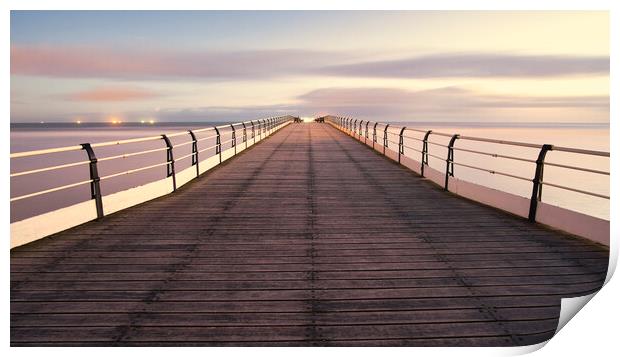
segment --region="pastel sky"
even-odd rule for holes
[[[307,116],[335,114],[385,121],[565,122],[609,123],[609,21],[608,12],[317,11],[11,11],[11,122],[140,120],[175,121],[226,121],[284,114]]]

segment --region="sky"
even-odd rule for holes
[[[383,121],[609,123],[609,20],[607,12],[491,11],[11,11],[11,122],[85,122],[154,120],[158,122],[234,121],[286,114],[312,116],[331,114]]]

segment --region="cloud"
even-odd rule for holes
[[[289,74],[306,72],[318,65],[324,66],[326,58],[335,58],[344,57],[336,54],[313,51],[289,49],[271,50],[225,51],[181,52],[160,50],[122,50],[98,47],[60,47],[13,45],[11,49],[11,74],[82,78],[154,79],[163,78],[193,78],[238,79],[272,78]]]
[[[163,109],[156,114],[160,121],[232,121],[288,114],[305,116],[331,114],[354,116],[361,119],[404,121],[410,120],[435,121],[520,121],[575,122],[609,122],[609,98],[604,96],[542,97],[484,95],[474,91],[456,87],[445,87],[431,90],[413,91],[391,88],[322,88],[297,96],[296,102],[273,105],[233,107],[213,106],[193,108],[173,108]],[[153,113],[135,113],[135,115],[153,115]]]
[[[530,97],[526,96],[502,96],[481,94],[473,91],[457,87],[444,87],[436,89],[417,91],[411,91],[393,88],[325,88],[312,91],[298,97],[307,105],[336,107],[343,106],[372,107],[398,107],[403,106],[415,108],[438,108],[442,105],[449,104],[453,107],[477,107],[513,108],[522,107],[539,108],[543,107],[552,108],[591,107],[609,107],[609,98],[605,96],[571,96],[567,97],[557,96]]]
[[[413,91],[403,89],[382,87],[364,88],[328,87],[307,92],[294,97],[291,101],[265,105],[215,106],[191,107],[172,107],[127,111],[119,114],[131,121],[143,117],[154,117],[160,122],[228,122],[288,114],[306,116],[331,114],[351,116],[366,120],[390,121],[505,122],[556,122],[609,123],[609,96],[524,96],[490,95],[459,87],[446,87],[429,90]],[[73,95],[75,99],[119,99],[138,94],[126,92],[124,97],[111,98],[105,95],[106,91],[94,90],[89,92]],[[95,121],[101,118],[102,112],[69,112],[56,119],[61,121],[65,118],[78,116]],[[26,122],[44,120],[38,117],[25,116],[12,112],[11,117],[12,122]],[[45,121],[51,121],[51,113],[45,112]]]
[[[409,58],[405,59],[355,63],[340,65],[327,66],[319,70],[319,73],[340,76],[369,77],[398,78],[431,78],[454,77],[545,77],[560,76],[608,74],[610,65],[609,57],[563,56],[538,56],[491,54],[438,54],[428,56]]]
[[[64,98],[74,101],[108,102],[128,101],[132,101],[148,99],[160,96],[159,94],[151,91],[135,87],[100,87],[94,89],[73,93],[66,96]]]
[[[384,120],[390,119],[399,121],[413,119],[422,120],[471,121],[530,121],[539,120],[565,122],[569,121],[602,122],[609,122],[609,96],[572,96],[568,97],[554,96],[541,97],[488,95],[457,87],[445,87],[437,89],[418,91],[390,88],[323,88],[306,93],[298,97],[300,101],[298,108],[302,111],[335,113],[345,115],[352,115],[365,119]]]
[[[158,111],[156,115],[159,121],[180,121],[227,122],[243,120],[249,120],[261,118],[265,118],[273,116],[295,114],[299,113],[299,109],[296,105],[280,104],[279,105],[251,106],[236,107],[228,106],[213,106],[189,108],[169,108]],[[134,113],[138,115],[153,115],[153,113]]]
[[[116,49],[103,47],[52,46],[34,45],[12,45],[11,50],[11,74],[80,78],[153,79],[168,78],[233,80],[266,79],[295,75],[322,75],[352,77],[402,78],[483,77],[540,77],[609,74],[609,57],[563,56],[535,56],[475,53],[471,54],[441,54],[401,59],[378,61],[360,61],[364,54],[356,52],[324,51],[289,49],[229,51],[196,51],[190,52],[163,50]]]

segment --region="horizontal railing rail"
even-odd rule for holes
[[[366,120],[360,120],[348,117],[332,116],[327,116],[327,121],[341,130],[376,149],[380,148],[385,155],[387,148],[394,145],[394,150],[398,155],[396,160],[400,163],[404,156],[416,160],[416,158],[406,155],[410,150],[419,155],[421,176],[425,176],[425,167],[429,167],[428,161],[429,157],[445,162],[444,179],[443,188],[449,190],[449,183],[454,174],[454,165],[479,171],[502,176],[518,180],[531,182],[531,192],[529,210],[527,217],[532,222],[536,221],[536,215],[539,204],[542,200],[542,187],[546,186],[608,200],[610,195],[547,181],[543,179],[545,165],[574,171],[585,172],[597,175],[610,176],[610,171],[554,162],[549,162],[545,160],[547,153],[553,151],[570,153],[580,155],[610,158],[609,152],[557,146],[547,144],[543,145],[525,142],[502,140],[470,136],[419,129]],[[530,177],[501,171],[457,161],[454,157],[454,151],[459,151],[508,160],[530,163],[535,165],[534,171]],[[530,158],[491,152],[479,149],[455,147],[456,142],[475,142],[495,144],[502,146],[512,146],[538,150],[537,158]],[[433,153],[428,145],[437,147],[447,152],[444,157]],[[405,144],[405,138],[421,143],[419,147],[413,147]],[[435,141],[431,137],[442,137],[450,139],[448,144]],[[424,134],[423,138],[414,137],[412,133]],[[389,139],[390,134],[394,139]]]
[[[10,178],[15,179],[47,172],[57,172],[57,175],[62,175],[65,169],[83,166],[88,166],[89,179],[70,183],[23,194],[9,198],[11,203],[28,199],[84,185],[91,185],[91,195],[90,199],[95,201],[97,209],[97,218],[104,217],[103,200],[100,186],[107,180],[165,166],[167,176],[172,178],[172,191],[177,189],[176,171],[175,162],[191,159],[191,167],[196,167],[195,177],[199,176],[201,171],[198,167],[200,163],[219,155],[219,164],[223,161],[221,152],[232,149],[232,156],[245,149],[250,145],[254,144],[267,137],[285,125],[294,120],[293,116],[277,116],[263,119],[241,122],[178,132],[122,140],[93,143],[86,143],[78,145],[13,153],[10,154],[10,160],[16,160],[35,157],[45,157],[68,152],[85,151],[88,159],[78,161],[28,169],[10,173]],[[162,152],[161,161],[159,162],[99,176],[98,165],[102,162],[112,161],[141,156]],[[108,147],[125,147],[129,144],[150,143],[163,142],[162,147],[140,150],[100,157],[96,155],[96,150]],[[176,156],[174,150],[191,145],[191,153]],[[187,136],[188,140],[173,144],[170,138],[178,138]],[[200,147],[207,140],[215,141],[215,145]],[[197,138],[195,133],[204,133],[205,137]],[[222,138],[226,133],[226,139]]]

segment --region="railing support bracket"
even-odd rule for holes
[[[446,162],[446,166],[445,181],[444,190],[449,191],[448,187],[449,179],[450,176],[454,177],[454,151],[453,149],[455,141],[459,138],[459,134],[456,134],[452,136],[448,145],[448,152]]]
[[[428,130],[425,134],[423,140],[422,156],[421,161],[421,176],[424,177],[424,173],[425,165],[428,165],[428,139],[430,135],[432,132],[432,130]]]
[[[164,134],[161,135],[167,147],[166,153],[167,155],[167,163],[166,167],[167,171],[167,177],[168,177],[172,176],[173,184],[173,191],[176,191],[176,175],[174,161],[173,150],[173,146],[169,138]]]
[[[553,146],[548,144],[544,144],[541,148],[536,163],[535,175],[532,181],[533,183],[532,193],[530,203],[530,207],[528,217],[529,222],[535,222],[538,203],[542,198],[542,185],[544,166],[544,162],[546,155],[548,151],[553,150]]]
[[[89,167],[90,174],[90,178],[92,181],[90,185],[91,189],[91,199],[95,200],[97,216],[97,220],[104,216],[102,199],[102,195],[100,185],[100,178],[98,173],[97,160],[96,156],[90,144],[91,143],[85,143],[81,144],[82,148],[86,151],[90,162]]]

